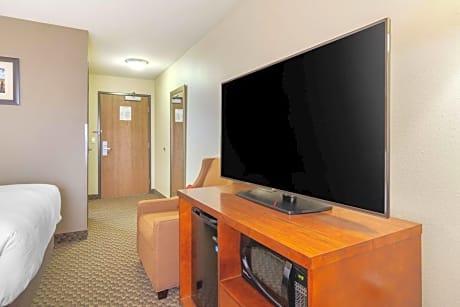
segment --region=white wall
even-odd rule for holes
[[[154,87],[155,83],[153,80],[126,78],[103,75],[90,74],[89,78],[89,148],[91,149],[88,154],[88,195],[94,195],[98,194],[98,146],[99,142],[97,134],[91,132],[97,130],[98,112],[98,92],[129,93],[135,92],[137,94],[151,95],[151,147],[155,149],[154,126],[155,128]],[[151,188],[155,187],[154,172],[154,161],[153,156],[154,152],[152,149],[151,154]]]
[[[188,85],[187,183],[191,182],[198,172],[202,156],[219,155],[220,133],[220,82],[267,64],[385,17],[389,17],[392,21],[390,119],[390,205],[391,215],[423,223],[423,306],[460,306],[460,292],[457,288],[460,283],[460,50],[460,2],[456,0],[389,0],[385,1],[359,0],[342,1],[338,0],[309,1],[305,0],[245,0],[213,30],[156,80],[156,137],[155,161],[157,166],[155,174],[157,189],[167,196],[169,188],[169,92],[181,84]]]

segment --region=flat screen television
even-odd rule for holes
[[[238,195],[263,205],[291,214],[311,213],[331,209],[333,205],[344,206],[384,216],[389,217],[388,184],[389,159],[388,154],[388,126],[389,23],[389,19],[385,18],[359,29],[246,74],[221,83],[221,173],[223,177],[255,185],[255,189],[240,191]]]

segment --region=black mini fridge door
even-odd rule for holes
[[[217,289],[217,254],[218,250],[217,241],[217,221],[215,218],[195,207],[192,210],[192,296],[193,300],[198,307],[214,307],[218,306]]]

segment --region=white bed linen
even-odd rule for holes
[[[57,223],[61,220],[61,199],[59,190],[55,185],[45,184],[17,184],[13,185],[0,185],[0,307],[9,304],[24,290],[40,268],[46,248],[56,228]]]

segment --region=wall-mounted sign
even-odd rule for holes
[[[120,120],[127,121],[131,121],[131,106],[120,106]]]
[[[175,109],[175,122],[183,122],[184,120],[183,109]]]

